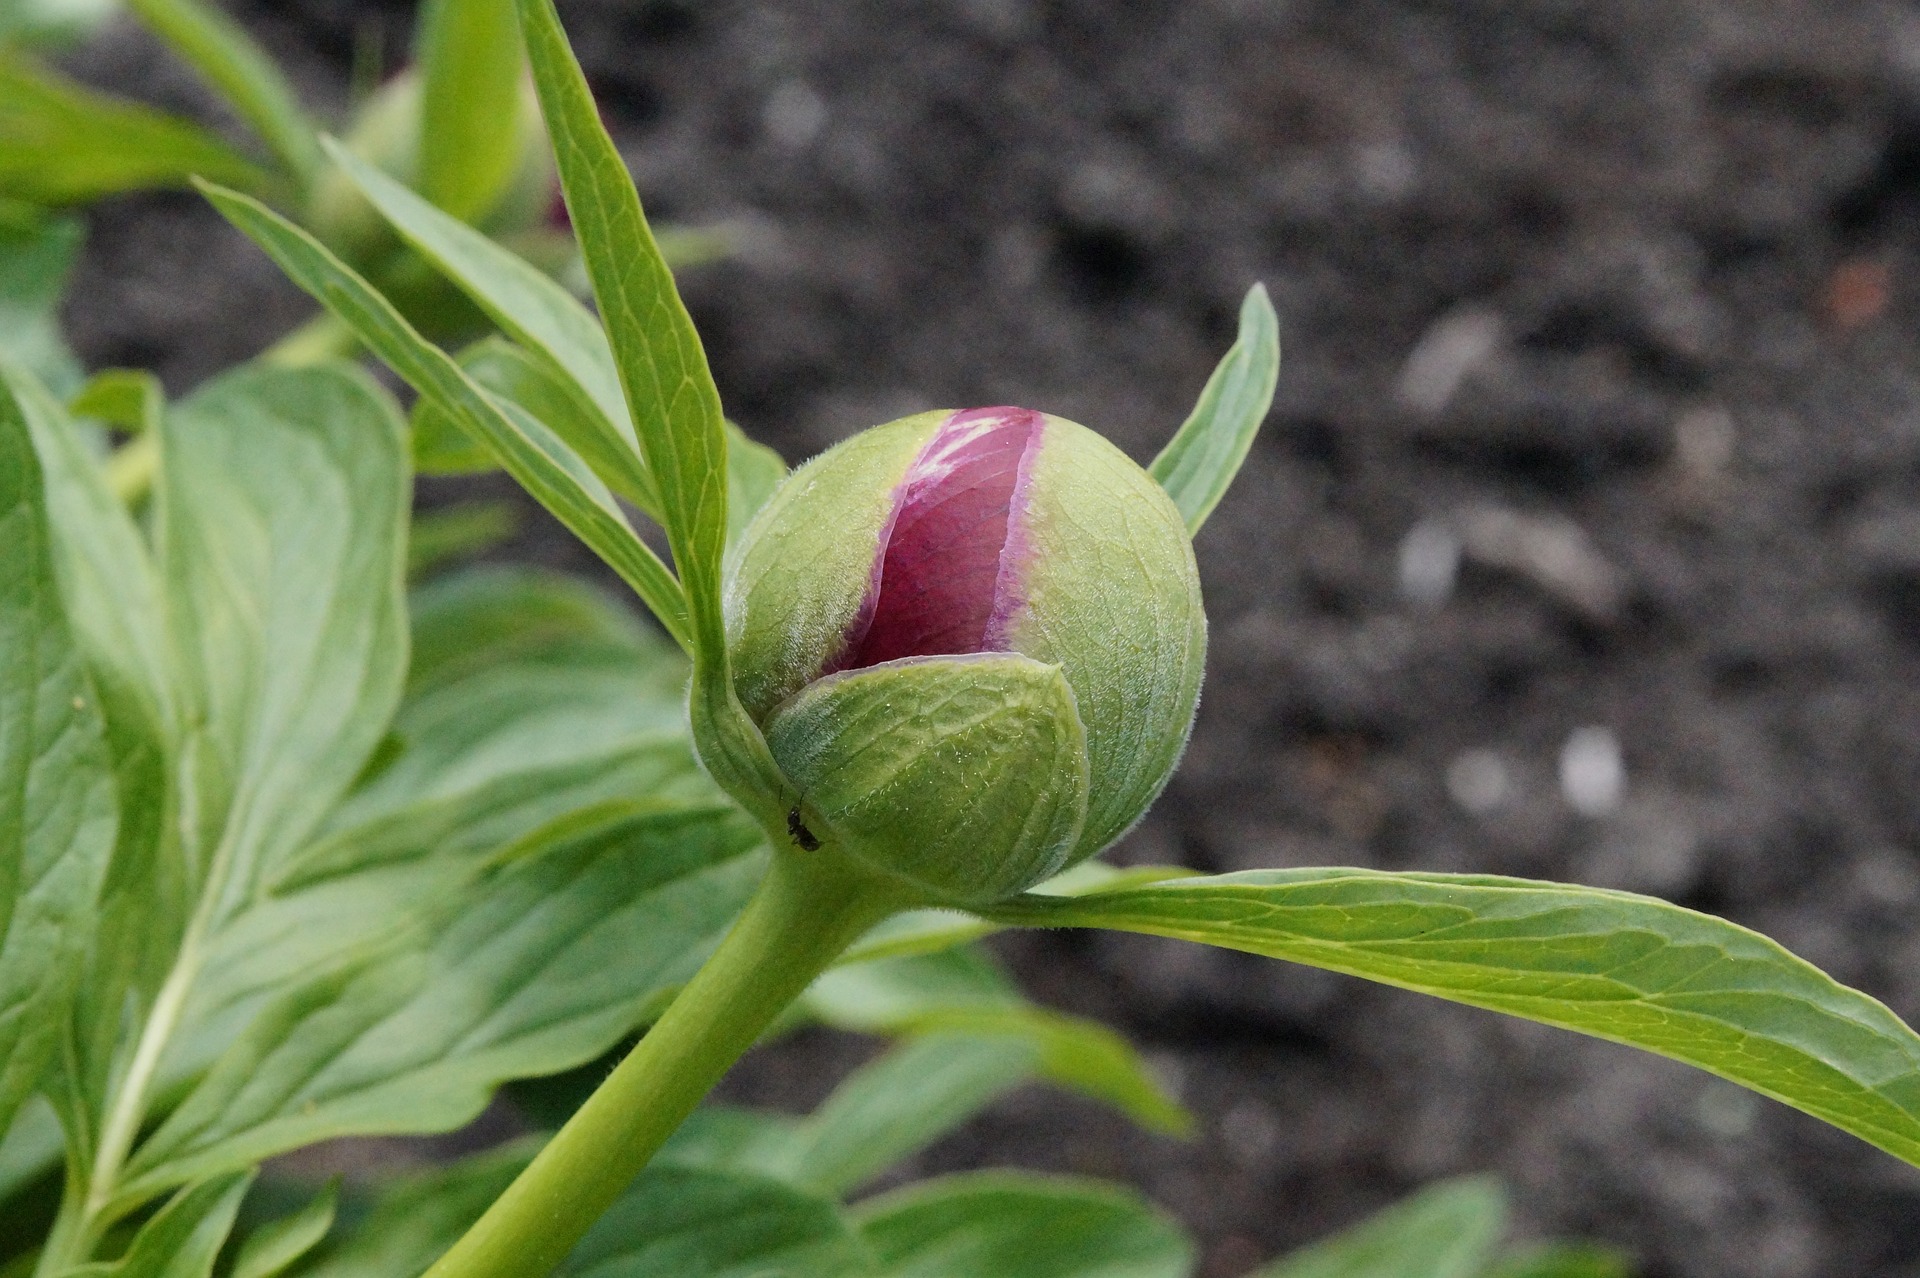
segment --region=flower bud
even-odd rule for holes
[[[798,833],[829,838],[857,858],[955,902],[988,902],[1017,892],[1104,848],[1138,820],[1172,773],[1193,720],[1204,659],[1205,625],[1192,549],[1180,514],[1156,482],[1110,443],[1081,425],[1021,408],[995,408],[913,415],[853,437],[796,471],[748,529],[729,571],[726,615],[738,694],[803,803]]]

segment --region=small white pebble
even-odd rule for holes
[[[1618,809],[1625,787],[1625,771],[1620,743],[1608,727],[1581,727],[1570,734],[1561,752],[1559,763],[1559,775],[1562,792],[1570,806],[1583,816],[1602,817]]]
[[[1407,533],[1399,546],[1398,571],[1401,592],[1408,601],[1423,607],[1436,607],[1446,602],[1455,588],[1463,552],[1461,538],[1448,526],[1436,520],[1422,520]]]
[[[1403,406],[1428,415],[1436,415],[1446,408],[1470,373],[1500,348],[1505,340],[1504,324],[1498,314],[1476,306],[1455,311],[1435,321],[1414,345],[1402,367],[1396,388],[1396,397]]]
[[[769,138],[780,148],[790,151],[801,151],[819,136],[827,123],[828,109],[819,94],[803,81],[791,80],[778,85],[769,95],[763,114],[763,125]]]
[[[1513,790],[1512,780],[1506,764],[1495,751],[1483,748],[1465,750],[1453,760],[1447,769],[1446,782],[1448,793],[1459,806],[1470,813],[1483,814],[1495,810],[1507,801]]]

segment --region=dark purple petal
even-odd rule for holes
[[[1041,434],[1042,416],[1027,409],[999,407],[961,411],[948,418],[924,447],[895,491],[893,514],[883,531],[868,600],[850,633],[843,654],[825,673],[861,668],[904,657],[960,654],[999,650],[1007,622],[1021,604],[1019,573],[1026,544],[1022,520],[1028,463]]]

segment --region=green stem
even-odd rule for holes
[[[825,849],[808,853],[781,849],[755,896],[719,947],[646,1036],[485,1214],[427,1273],[424,1278],[541,1278],[560,1262],[726,1072],[782,1010],[866,930],[908,904],[894,890],[864,875]]]

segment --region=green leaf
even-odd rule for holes
[[[483,388],[525,410],[573,450],[601,481],[645,511],[654,502],[651,485],[631,444],[618,438],[577,386],[547,362],[501,338],[487,338],[461,353],[461,367]],[[423,401],[415,415],[416,428],[425,424],[432,438],[462,434],[455,418],[433,401]],[[458,457],[466,471],[491,467],[492,457],[482,450],[476,460],[473,445],[481,441],[470,441],[465,454]]]
[[[607,338],[592,314],[564,287],[516,254],[440,209],[346,148],[328,140],[328,152],[342,171],[415,250],[432,263],[518,344],[543,356],[581,388],[600,414],[593,427],[639,462],[640,454]],[[659,511],[656,497],[640,505],[651,513]]]
[[[300,1278],[414,1278],[459,1238],[525,1166],[538,1147],[538,1139],[523,1139],[456,1163],[402,1179],[385,1186],[371,1213],[341,1244],[326,1243],[316,1262],[301,1267]]]
[[[727,443],[721,406],[702,345],[646,221],[633,183],[601,119],[550,0],[517,0],[529,64],[555,151],[562,186],[642,454],[659,500],[659,513],[684,590],[695,673],[688,708],[703,761],[722,787],[771,829],[782,823],[791,805],[791,789],[733,692],[720,592],[728,519]]]
[[[49,44],[65,44],[83,37],[116,11],[118,0],[9,0],[0,10],[0,45]]]
[[[274,1278],[290,1269],[320,1243],[332,1226],[336,1213],[338,1187],[336,1182],[329,1184],[303,1207],[291,1214],[263,1225],[249,1234],[235,1257],[229,1278]]]
[[[1254,284],[1241,305],[1238,338],[1211,375],[1187,421],[1149,467],[1149,473],[1165,487],[1186,522],[1189,535],[1197,533],[1232,482],[1270,408],[1277,383],[1280,356],[1277,318],[1263,284]]]
[[[63,1142],[63,1134],[57,1113],[44,1098],[35,1097],[20,1107],[11,1124],[0,1136],[0,1204],[59,1168]]]
[[[1632,1278],[1634,1266],[1624,1255],[1609,1249],[1579,1244],[1550,1244],[1525,1250],[1505,1258],[1484,1273],[1481,1278]]]
[[[1496,877],[1329,869],[1250,871],[1075,898],[1022,897],[982,913],[999,921],[1023,925],[1104,927],[1180,938],[1318,966],[1625,1043],[1692,1064],[1823,1119],[1909,1162],[1920,1163],[1920,1038],[1880,1002],[1840,984],[1761,935],[1722,920],[1628,893]]]
[[[55,533],[55,575],[105,719],[121,820],[97,912],[96,944],[86,966],[49,1095],[58,1100],[71,1140],[74,1166],[89,1168],[109,1080],[120,1066],[122,1018],[147,1004],[164,977],[189,910],[183,865],[168,812],[176,723],[173,664],[159,579],[142,536],[109,486],[93,448],[45,389],[27,375],[1,372],[25,414],[45,479],[49,514]]]
[[[21,366],[60,392],[69,391],[80,382],[81,371],[59,330],[57,312],[85,233],[78,219],[51,216],[30,207],[0,203],[0,357]],[[0,158],[5,152],[4,135],[0,135]]]
[[[603,487],[597,489],[585,465],[527,413],[488,394],[442,351],[425,341],[379,294],[305,232],[248,197],[213,186],[202,189],[226,217],[262,246],[294,281],[331,309],[410,385],[454,413],[468,433],[486,440],[503,468],[626,580],[681,645],[690,643],[685,596],[665,566],[633,533]]]
[[[8,548],[0,558],[0,1130],[40,1080],[59,1040],[95,925],[95,909],[116,835],[117,807],[105,727],[57,586],[48,499],[28,422],[15,396],[0,385],[0,544]]]
[[[843,1221],[833,1202],[780,1181],[738,1173],[659,1165],[644,1171],[571,1253],[558,1272],[568,1278],[651,1278],[656,1275],[692,1278],[855,1278],[870,1272],[866,1248]]]
[[[1443,1182],[1381,1212],[1334,1237],[1290,1255],[1248,1278],[1476,1278],[1483,1273],[1506,1227],[1506,1197],[1498,1182],[1486,1176]]]
[[[518,166],[525,125],[521,89],[523,62],[512,0],[429,0],[419,15],[416,57],[423,75],[419,169],[419,189],[431,203],[468,222],[492,208],[512,180]]]
[[[1021,997],[1016,987],[979,951],[951,950],[943,953],[839,966],[820,977],[801,1000],[808,1011],[831,1026],[870,1033],[962,1036],[1011,1044],[1025,1053],[1029,1070],[1053,1082],[1113,1105],[1150,1130],[1181,1134],[1192,1131],[1192,1117],[1163,1090],[1127,1040],[1102,1024],[1035,1006]]]
[[[343,365],[296,370],[251,365],[225,375],[169,411],[162,434],[166,460],[160,487],[163,577],[172,603],[195,809],[200,815],[188,861],[215,900],[206,918],[225,918],[254,897],[263,882],[311,835],[343,794],[382,735],[397,703],[407,665],[403,573],[409,483],[401,421],[392,401],[366,376]]]
[[[659,494],[660,514],[688,597],[698,657],[724,666],[725,644],[720,609],[720,570],[727,521],[726,450],[722,410],[702,346],[651,233],[631,179],[604,126],[549,0],[520,0],[520,16],[530,64],[557,158],[563,189],[640,447]]]
[[[851,1211],[876,1259],[879,1278],[1186,1278],[1193,1266],[1193,1248],[1178,1227],[1128,1189],[1095,1181],[1009,1172],[983,1172],[942,1177],[868,1200]]]
[[[74,416],[94,419],[114,427],[138,434],[157,434],[165,407],[165,393],[159,379],[150,372],[134,369],[107,369],[93,375],[69,400],[66,410]]]
[[[43,68],[0,50],[0,195],[48,205],[86,203],[104,196],[153,187],[183,187],[196,175],[250,190],[268,190],[275,179],[204,129],[136,104],[93,92]]]
[[[253,1181],[253,1172],[243,1171],[208,1179],[182,1190],[139,1229],[123,1258],[115,1263],[87,1266],[74,1272],[87,1278],[208,1278],[233,1226],[239,1205]]]
[[[409,529],[407,577],[413,582],[442,571],[450,563],[488,552],[513,538],[520,530],[520,508],[509,501],[464,501],[417,512]]]
[[[321,160],[315,131],[292,88],[273,60],[240,27],[220,10],[199,0],[126,0],[136,15],[201,73],[274,152],[303,187],[312,182]],[[219,180],[217,174],[202,172],[202,176]]]
[[[501,1081],[556,1072],[596,1058],[650,1017],[662,990],[685,981],[742,907],[763,868],[757,858],[742,855],[758,843],[757,832],[730,808],[656,812],[495,868],[470,856],[414,858],[320,880],[262,906],[217,947],[210,968],[225,954],[254,956],[264,941],[297,933],[305,970],[268,1000],[135,1156],[122,1194],[131,1202],[164,1188],[313,1142],[348,1135],[452,1130],[477,1116]]]

